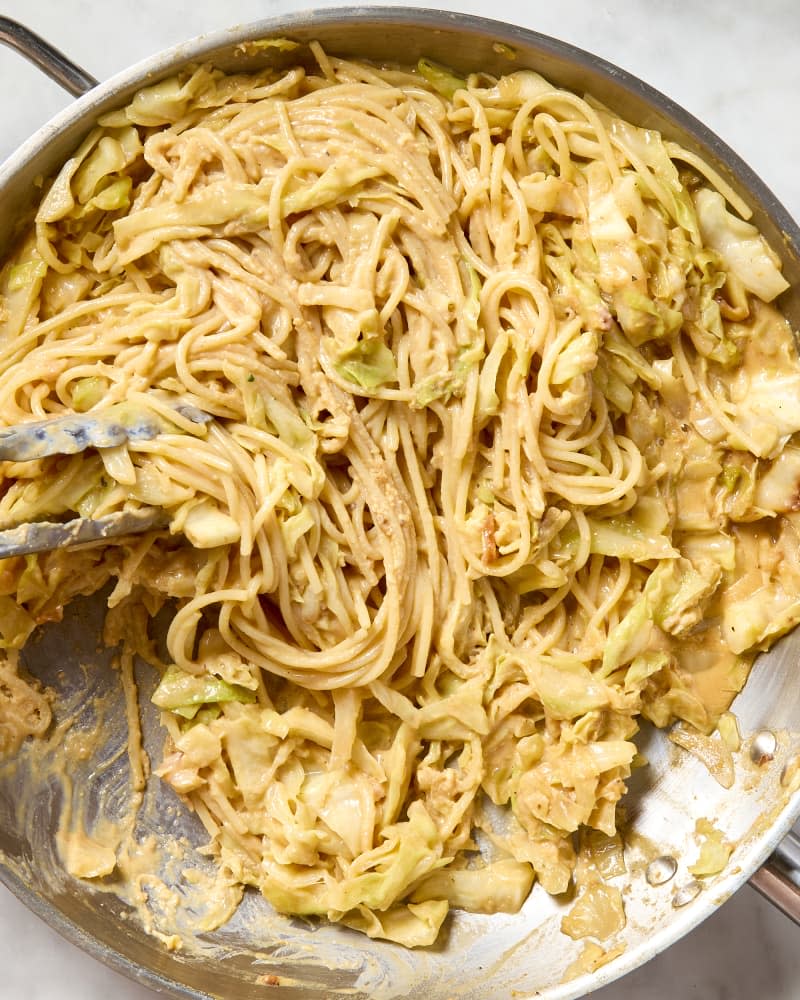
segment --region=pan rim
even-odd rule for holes
[[[743,190],[753,195],[782,234],[792,255],[800,260],[800,227],[770,188],[739,154],[690,112],[634,74],[582,48],[539,32],[494,19],[432,8],[356,5],[291,12],[203,34],[165,49],[131,65],[78,98],[41,127],[0,166],[0,197],[13,177],[24,174],[36,156],[69,127],[92,119],[99,111],[118,106],[135,88],[159,79],[177,67],[261,37],[300,30],[307,33],[318,27],[368,22],[385,27],[411,25],[492,38],[508,46],[521,45],[589,69],[662,113],[729,168]],[[800,816],[800,791],[796,792],[776,816],[765,833],[753,839],[739,859],[738,870],[719,880],[713,889],[647,941],[594,972],[548,990],[547,1000],[573,1000],[605,985],[639,967],[701,923],[761,865]],[[209,1000],[210,995],[181,984],[136,963],[88,933],[28,887],[13,871],[0,861],[0,881],[32,911],[66,939],[116,971],[145,986],[181,1000]]]

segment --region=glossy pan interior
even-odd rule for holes
[[[267,984],[273,997],[425,998],[429,1000],[528,997],[567,1000],[587,993],[649,959],[703,919],[759,866],[786,832],[800,809],[800,800],[780,783],[783,773],[800,749],[800,712],[794,673],[800,647],[800,634],[787,637],[759,661],[735,708],[745,735],[769,728],[779,735],[775,759],[755,766],[746,746],[737,762],[737,785],[726,794],[695,759],[670,753],[662,736],[644,732],[641,741],[652,765],[639,774],[628,798],[629,820],[645,845],[629,853],[629,873],[623,879],[628,922],[625,932],[604,947],[625,946],[620,955],[597,970],[564,982],[566,970],[584,948],[560,933],[559,922],[570,903],[550,898],[537,887],[519,915],[453,916],[439,947],[412,953],[340,928],[275,917],[258,897],[249,895],[233,919],[216,933],[191,935],[191,913],[184,914],[185,947],[173,952],[144,930],[127,905],[110,892],[66,876],[56,854],[55,834],[64,800],[63,786],[35,748],[25,748],[14,765],[0,767],[0,877],[27,905],[68,938],[124,974],[174,997],[262,998]],[[331,52],[374,60],[413,63],[423,55],[464,72],[482,70],[496,74],[530,66],[559,85],[591,94],[636,124],[656,128],[707,158],[754,209],[754,219],[784,259],[784,271],[794,286],[781,303],[796,330],[800,325],[800,231],[761,181],[715,136],[670,101],[630,75],[576,48],[513,26],[445,12],[370,7],[327,10],[272,19],[194,40],[153,58],[93,89],[33,137],[0,171],[0,248],[7,249],[37,197],[36,179],[53,174],[101,113],[124,103],[138,87],[170,73],[189,61],[209,60],[226,69],[244,69],[297,60],[297,54],[248,47],[246,42],[271,36],[320,41]],[[127,773],[123,757],[113,758],[124,742],[124,714],[115,672],[106,669],[108,655],[98,651],[102,600],[83,603],[24,652],[27,667],[59,692],[59,702],[74,711],[78,726],[93,722],[98,703],[105,704],[107,741],[95,758],[66,765],[76,787],[87,789],[83,804],[87,813],[124,813]],[[695,821],[709,816],[738,846],[729,866],[683,906],[675,905],[692,895],[687,867],[696,859]],[[142,826],[168,844],[182,837],[197,845],[205,841],[201,827],[154,778]],[[644,877],[645,862],[657,852],[675,856],[679,871],[669,883],[653,888]],[[161,732],[148,707],[149,680],[145,669],[140,676],[147,745],[158,758]],[[166,862],[154,872],[167,884],[176,877]]]

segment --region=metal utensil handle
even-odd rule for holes
[[[96,542],[164,528],[169,525],[169,515],[162,508],[144,507],[138,510],[117,512],[94,519],[80,517],[64,522],[35,522],[0,531],[0,559],[70,547],[91,542]]]
[[[91,75],[70,60],[65,55],[34,32],[12,19],[5,16],[0,16],[0,43],[15,49],[71,94],[78,97],[84,94],[97,85],[98,81]]]
[[[749,884],[793,921],[800,926],[800,837],[791,830],[767,861],[749,880]]]

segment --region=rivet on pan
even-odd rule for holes
[[[774,759],[777,747],[777,740],[774,733],[768,730],[762,730],[756,734],[753,738],[750,750],[751,759],[758,765],[762,765]]]
[[[676,889],[673,896],[672,903],[673,907],[678,908],[685,906],[694,900],[698,895],[702,888],[701,884],[698,880],[693,880]]]
[[[645,872],[646,881],[652,886],[656,886],[664,884],[674,877],[677,870],[677,861],[671,856],[665,855],[657,858],[648,865]]]

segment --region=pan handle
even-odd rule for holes
[[[791,830],[768,860],[749,880],[749,884],[798,925],[800,925],[800,836]]]
[[[12,19],[5,16],[0,16],[0,43],[15,49],[71,94],[78,97],[86,93],[99,83],[96,79],[70,60],[65,55],[34,32]]]

